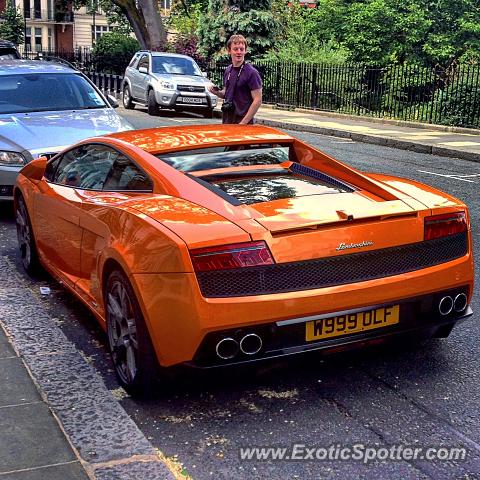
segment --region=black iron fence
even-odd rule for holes
[[[411,121],[480,128],[480,65],[457,65],[447,70],[414,66],[391,66],[382,68],[356,64],[337,65],[305,64],[260,61],[255,63],[263,78],[263,102],[286,108],[301,108],[383,118],[389,118]],[[225,65],[212,63],[208,68],[209,75],[215,83],[221,84]]]
[[[375,67],[359,64],[331,65],[256,61],[255,65],[261,73],[263,81],[263,102],[269,104],[274,104],[282,108],[301,108],[365,116],[466,127],[480,128],[480,65],[456,65],[447,70],[415,66],[401,66]],[[85,72],[103,89],[113,94],[120,93],[122,76],[113,74],[122,72],[124,67],[102,73],[107,68],[87,49],[78,49],[73,52],[24,52],[29,58],[55,56],[64,58]],[[219,85],[223,84],[223,73],[228,63],[199,60],[199,64],[213,82]]]

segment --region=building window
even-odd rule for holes
[[[30,12],[31,7],[30,4],[30,0],[24,0],[23,4],[24,12],[24,18],[30,18],[31,14],[31,10]]]
[[[35,50],[37,51],[41,51],[42,49],[42,28],[35,28]]]
[[[111,31],[111,27],[108,25],[92,25],[92,42],[94,42],[99,39],[102,35]]]
[[[171,0],[160,0],[160,7],[164,12],[168,12],[171,8]]]
[[[52,30],[49,26],[48,31],[48,50],[51,51],[53,50],[53,39]]]
[[[25,30],[25,47],[27,50],[31,50],[32,46],[31,43],[31,27],[27,27]]]

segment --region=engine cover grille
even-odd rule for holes
[[[203,272],[197,272],[197,277],[203,297],[230,297],[266,294],[306,290],[365,281],[409,272],[451,261],[466,255],[468,248],[468,238],[465,232],[448,237],[371,251],[312,260],[277,264],[259,267]]]

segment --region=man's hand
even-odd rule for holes
[[[221,98],[224,98],[224,94],[225,94],[224,90],[220,90],[217,86],[213,85],[212,85],[208,87],[208,91],[213,94]]]

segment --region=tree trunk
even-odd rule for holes
[[[112,2],[120,8],[127,18],[142,49],[161,50],[164,48],[166,41],[166,32],[160,15],[158,9],[156,0],[138,0],[138,9],[135,0],[112,0]]]

